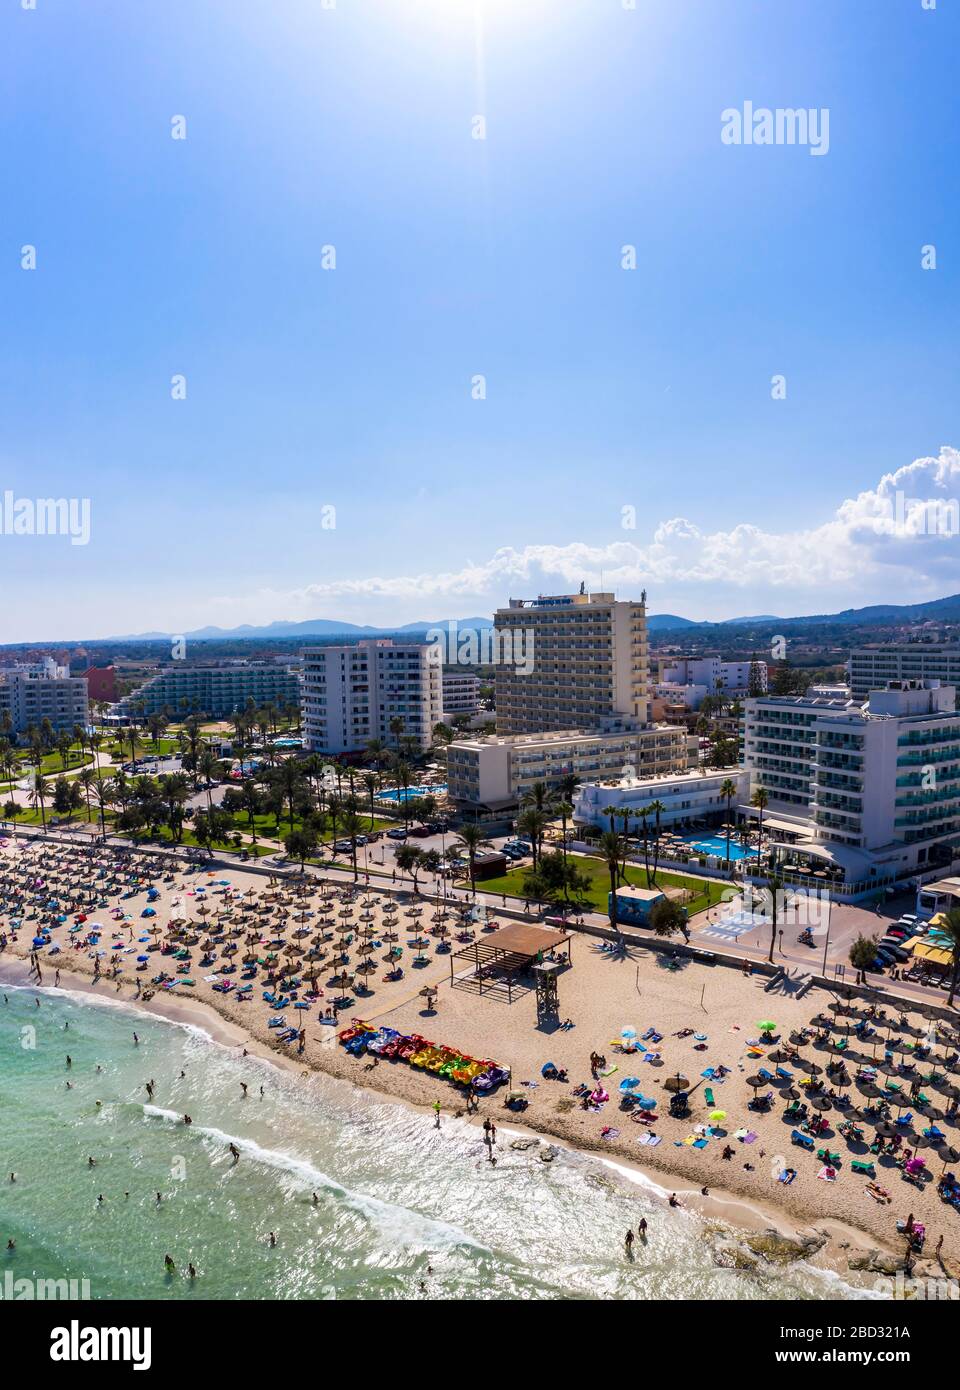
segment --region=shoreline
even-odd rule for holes
[[[773,1232],[785,1241],[800,1245],[814,1236],[828,1238],[819,1249],[784,1260],[783,1264],[804,1263],[816,1271],[829,1270],[857,1293],[868,1287],[857,1281],[859,1272],[848,1268],[847,1257],[851,1248],[864,1255],[873,1250],[894,1259],[900,1255],[888,1241],[854,1224],[809,1210],[805,1201],[778,1204],[745,1192],[711,1186],[705,1198],[698,1187],[684,1187],[689,1178],[680,1167],[655,1161],[646,1167],[621,1145],[585,1142],[583,1136],[572,1136],[562,1124],[537,1123],[538,1116],[516,1119],[513,1115],[502,1124],[497,1122],[498,1133],[511,1140],[549,1141],[584,1160],[593,1160],[625,1183],[636,1183],[665,1204],[673,1191],[682,1201],[682,1212],[703,1224],[705,1232],[722,1225],[734,1241]],[[214,1044],[271,1064],[288,1076],[318,1075],[353,1086],[364,1093],[429,1117],[432,1113],[432,1101],[402,1093],[406,1088],[385,1087],[374,1079],[351,1074],[358,1064],[338,1047],[300,1058],[272,1046],[211,1000],[191,996],[157,997],[145,1001],[118,993],[110,994],[92,982],[92,972],[58,960],[57,967],[65,977],[58,985],[32,980],[26,958],[16,952],[0,954],[0,983],[43,992],[58,991],[152,1016],[172,1025],[197,1028]],[[460,1108],[443,1107],[445,1112],[479,1129],[483,1119]],[[420,1080],[414,1073],[400,1072],[403,1079]],[[324,1065],[320,1058],[337,1060],[336,1066]],[[112,984],[101,976],[101,985]]]

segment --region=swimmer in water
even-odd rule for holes
[[[238,1148],[231,1142],[229,1145],[229,1150],[234,1159],[234,1162],[238,1162],[240,1155]]]

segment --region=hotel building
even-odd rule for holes
[[[459,808],[476,813],[506,813],[514,809],[536,781],[555,787],[563,777],[572,774],[583,782],[627,775],[640,779],[697,765],[697,741],[680,728],[664,725],[644,725],[633,719],[607,717],[596,728],[517,735],[458,738],[447,747],[447,793]]]
[[[218,665],[189,665],[173,661],[118,703],[113,713],[118,717],[164,715],[174,718],[195,714],[214,719],[224,719],[244,709],[250,699],[256,706],[273,705],[279,709],[300,703],[299,673],[289,666],[276,663],[235,662]]]
[[[942,684],[960,688],[960,645],[914,642],[852,648],[848,664],[849,680],[853,699],[864,700],[871,691],[885,689],[891,682],[938,680]]]
[[[764,787],[770,800],[763,819],[772,837],[814,852],[814,858],[832,859],[843,867],[847,878],[890,880],[951,862],[960,845],[960,724],[953,687],[927,681],[898,683],[885,690],[872,691],[863,703],[813,697],[764,697],[745,701],[743,760],[755,788]]]
[[[390,639],[365,639],[353,645],[308,648],[303,651],[302,708],[305,749],[332,754],[363,751],[371,739],[380,739],[393,750],[398,746],[398,737],[389,726],[395,718],[404,721],[400,739],[411,737],[421,751],[430,746],[434,727],[443,717],[441,668],[434,643],[396,643]]]
[[[612,593],[578,594],[509,600],[509,607],[498,609],[494,617],[496,718],[498,734],[509,736],[544,733],[552,730],[591,729],[608,716],[648,720],[648,656],[645,602],[617,601]]]
[[[447,721],[455,715],[467,715],[471,717],[478,713],[480,706],[480,681],[477,675],[469,672],[449,671],[443,670],[442,675],[442,696],[443,718]]]
[[[71,731],[75,725],[86,728],[89,722],[87,681],[82,677],[71,677],[67,667],[59,666],[50,658],[37,663],[21,664],[0,669],[0,716],[8,714],[10,734],[20,736],[30,727],[39,728],[46,719],[55,730]]]

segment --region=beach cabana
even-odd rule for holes
[[[450,956],[450,986],[481,993],[496,993],[512,1004],[512,989],[518,976],[531,972],[533,965],[551,951],[559,951],[566,946],[566,963],[571,964],[571,933],[520,923],[516,923],[502,928],[481,940],[473,941]],[[473,968],[463,968],[468,961]]]

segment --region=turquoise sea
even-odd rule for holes
[[[449,1118],[437,1132],[430,1117],[324,1077],[303,1079],[225,1048],[197,1028],[168,1023],[124,1006],[52,990],[0,986],[0,1291],[5,1278],[89,1279],[91,1297],[160,1299],[659,1298],[687,1299],[846,1298],[858,1296],[837,1278],[802,1267],[760,1274],[717,1268],[699,1221],[666,1208],[662,1196],[642,1179],[586,1155],[561,1150],[551,1164],[510,1146],[514,1135],[500,1128],[497,1165],[489,1164],[479,1129]],[[650,1226],[649,1242],[628,1263],[622,1237],[645,1214]],[[163,1270],[167,1252],[177,1264],[173,1276]],[[198,1268],[195,1283],[185,1276],[189,1260]],[[242,1157],[234,1164],[227,1146],[233,1141]],[[143,1086],[156,1082],[152,1103]]]

